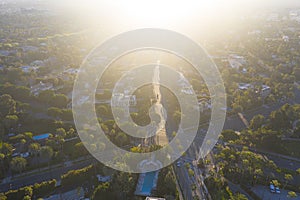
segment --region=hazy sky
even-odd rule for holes
[[[218,4],[224,4],[222,5],[231,4],[239,5],[244,7],[253,6],[259,6],[259,7],[263,6],[271,7],[275,6],[280,7],[285,7],[300,6],[300,1],[298,0],[184,0],[173,0],[174,4],[179,2],[185,4],[193,3],[197,2],[199,4],[204,4],[208,2],[214,2]],[[86,5],[90,3],[95,5],[96,4],[100,5],[101,4],[118,4],[129,3],[129,4],[134,0],[43,0],[46,1],[55,1],[59,3],[63,3],[77,5],[75,4],[80,5],[84,4]],[[138,1],[142,4],[151,4],[155,3],[159,4],[156,6],[160,6],[158,1],[148,0],[140,0]],[[168,0],[160,0],[160,2],[163,2]]]
[[[39,2],[44,2],[47,7],[56,9],[65,16],[74,16],[74,25],[80,20],[92,27],[100,27],[101,30],[110,31],[116,33],[132,29],[148,27],[163,28],[179,31],[192,30],[197,29],[198,33],[206,30],[210,31],[219,26],[235,25],[237,20],[242,15],[248,15],[251,11],[264,10],[264,8],[300,8],[300,0],[14,0],[20,2],[27,2],[31,1],[35,4]],[[12,2],[12,0],[0,0],[3,1]]]

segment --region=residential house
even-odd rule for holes
[[[47,90],[53,90],[53,84],[51,83],[43,83],[41,80],[41,82],[33,86],[31,86],[31,93],[36,96],[42,91]]]
[[[36,72],[38,68],[39,67],[31,66],[22,66],[20,67],[24,73]]]
[[[240,90],[245,90],[252,89],[255,87],[251,84],[247,83],[239,83],[238,86],[239,91]]]
[[[123,107],[136,106],[137,102],[137,100],[135,95],[128,95],[121,93],[114,93],[112,97],[112,105],[120,107]]]
[[[246,64],[246,61],[244,57],[242,56],[237,55],[235,54],[231,54],[228,59],[229,65],[230,63],[231,68],[239,70],[237,69],[239,69],[244,65]]]
[[[199,99],[198,102],[199,108],[201,113],[202,112],[203,112],[211,109],[212,108],[211,101],[205,98],[201,98],[203,99]]]
[[[266,85],[262,85],[262,87],[260,93],[260,94],[262,98],[266,98],[271,92],[271,88],[270,87]]]

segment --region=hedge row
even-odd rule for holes
[[[33,187],[33,193],[37,198],[46,196],[48,194],[51,192],[53,192],[55,188],[56,182],[56,181],[54,178],[53,180],[41,182],[42,183],[35,183]]]
[[[35,198],[44,197],[50,194],[55,190],[56,181],[54,178],[53,180],[41,182],[42,183],[36,183],[33,185],[28,186],[20,188],[17,190],[9,190],[8,192],[4,193],[0,193],[0,200],[23,200],[24,196],[29,195],[27,196],[32,196]],[[90,180],[91,178],[94,174],[97,169],[97,166],[91,165],[88,166],[77,170],[71,170],[61,176],[61,185],[64,186],[71,186],[80,185],[85,182]]]
[[[37,198],[46,196],[47,195],[54,191],[55,187],[56,181],[54,178],[53,180],[41,182],[42,183],[37,183],[32,186],[32,185],[20,188],[17,190],[10,190],[7,192],[3,194],[0,194],[0,200],[6,200],[4,199],[11,200],[21,200],[23,199],[25,195],[30,195],[30,194],[27,193],[32,193],[31,195],[33,196]]]
[[[86,167],[81,169],[68,171],[67,173],[62,175],[61,178],[61,182],[62,186],[69,186],[80,185],[85,182],[89,180],[93,174],[95,170],[95,166],[91,165],[90,165]]]

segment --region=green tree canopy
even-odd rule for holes
[[[26,159],[25,159],[21,157],[15,157],[11,160],[10,165],[12,170],[15,171],[19,172],[20,173],[24,170],[27,164],[27,163]]]

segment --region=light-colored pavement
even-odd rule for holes
[[[164,113],[163,107],[161,103],[161,99],[160,82],[160,71],[159,66],[160,62],[158,60],[157,65],[154,69],[153,80],[153,91],[156,97],[156,103],[154,108],[156,113],[160,116],[159,130],[157,131],[156,136],[156,144],[158,144],[162,146],[165,146],[169,144],[169,142],[168,138],[166,134],[165,123],[166,125],[166,117]]]

